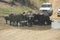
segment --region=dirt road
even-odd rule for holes
[[[47,30],[43,31],[37,30],[31,30],[19,29],[9,29],[7,30],[1,30],[0,33],[0,40],[60,40],[60,30]]]

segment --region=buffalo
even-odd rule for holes
[[[8,20],[9,22],[10,20],[10,25],[17,26],[18,26],[18,23],[23,26],[27,26],[31,27],[33,25],[43,25],[48,24],[46,25],[51,25],[51,21],[49,16],[45,16],[47,15],[43,14],[43,11],[41,15],[41,13],[36,13],[34,14],[30,11],[26,13],[24,12],[21,14],[9,14],[9,16],[6,16],[4,17],[6,21],[6,25]],[[44,13],[45,13],[45,12],[44,11]]]

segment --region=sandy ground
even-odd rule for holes
[[[56,29],[55,31],[55,29],[51,29],[51,26],[47,25],[49,26],[39,26],[27,27],[19,27],[21,26],[15,27],[8,25],[10,24],[5,24],[5,20],[2,18],[0,18],[0,40],[60,40],[60,29]]]

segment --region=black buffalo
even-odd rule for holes
[[[51,23],[50,17],[43,14],[41,16],[39,13],[35,14],[32,14],[32,12],[29,12],[29,15],[27,12],[27,15],[24,11],[23,14],[16,14],[18,15],[14,14],[9,14],[11,15],[7,16],[4,17],[6,21],[6,25],[8,20],[9,22],[10,20],[10,25],[13,25],[18,26],[18,23],[23,26],[27,26],[38,25],[46,25],[44,24],[50,25]]]
[[[9,22],[10,20],[10,25],[13,25],[18,26],[18,23],[23,24],[23,21],[26,22],[27,18],[24,14],[20,14],[14,15],[16,14],[9,14],[11,15],[7,16],[4,17],[6,21],[6,25],[8,20]],[[26,24],[27,26],[27,23]]]
[[[4,17],[6,21],[6,25],[7,24],[9,20],[9,16],[6,16]]]

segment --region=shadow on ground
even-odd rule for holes
[[[51,29],[51,25],[41,25],[43,26],[39,25],[41,26],[35,25],[31,26],[33,27],[23,26],[19,26],[17,27],[13,26],[16,28],[26,30],[39,30],[44,31],[42,30],[47,30]]]

